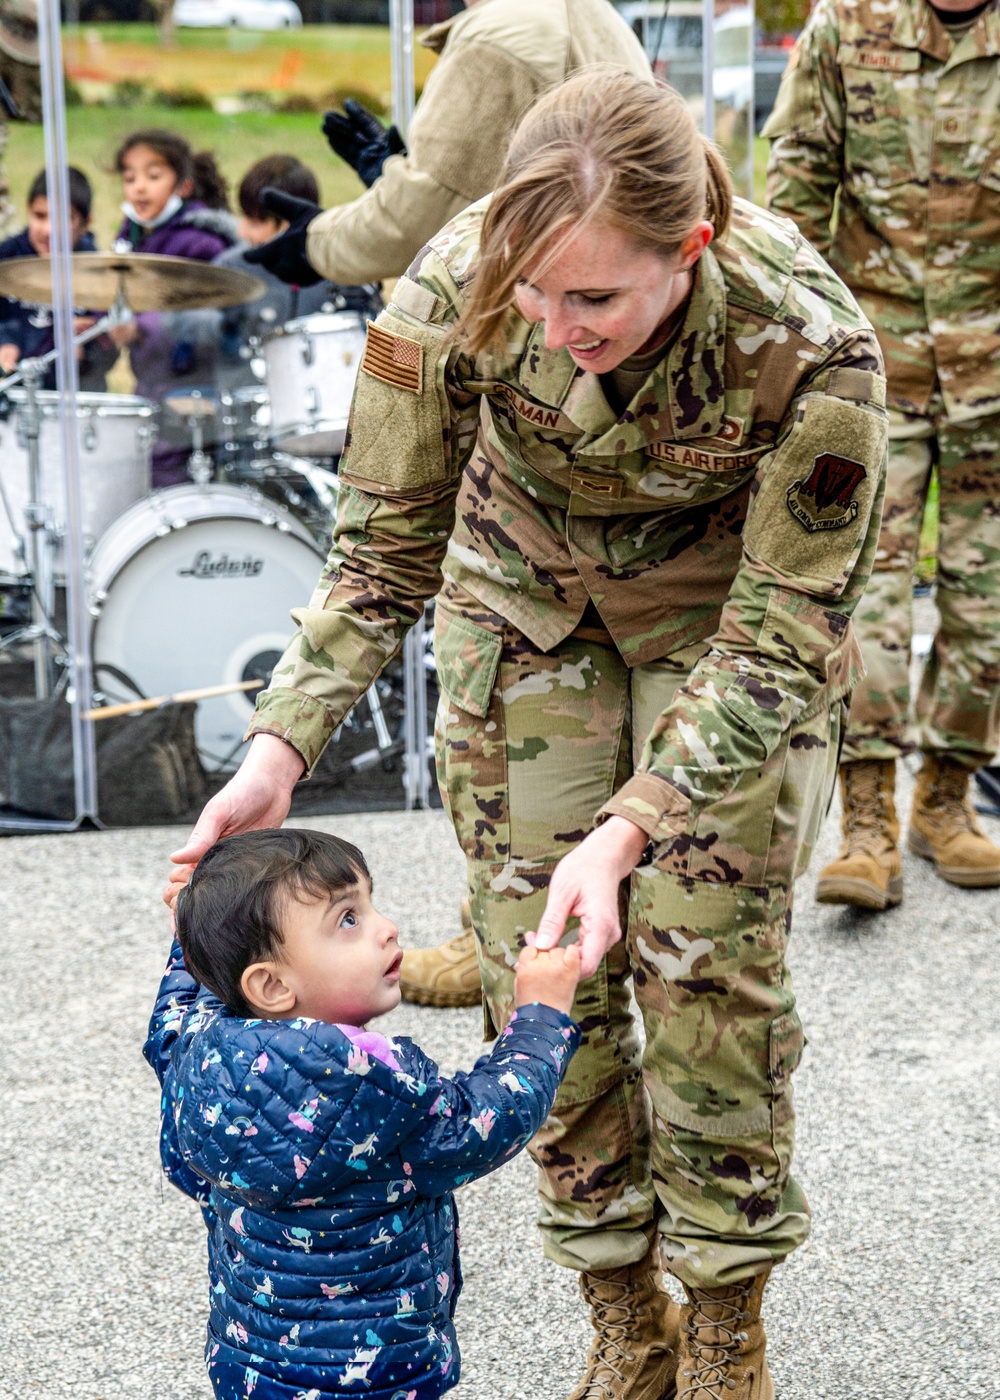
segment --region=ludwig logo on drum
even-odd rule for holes
[[[216,555],[208,550],[202,550],[196,554],[191,566],[177,571],[179,576],[188,576],[201,579],[236,578],[254,577],[260,574],[264,565],[264,559],[247,554],[240,558],[232,558],[225,552]]]

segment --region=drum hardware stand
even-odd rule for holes
[[[173,403],[169,397],[164,402],[172,412],[185,422],[191,435],[193,449],[187,464],[188,475],[197,486],[204,487],[211,481],[214,468],[213,460],[204,450],[204,421],[216,416],[216,406],[213,400],[204,397],[200,390],[194,389],[184,393],[179,393]]]
[[[18,629],[0,643],[0,652],[31,642],[34,652],[35,699],[47,699],[53,686],[52,649],[64,649],[65,641],[54,628],[55,596],[53,556],[59,537],[50,507],[41,500],[40,441],[41,422],[37,394],[47,358],[44,360],[25,359],[17,372],[6,381],[9,386],[12,379],[22,383],[25,391],[23,422],[23,436],[28,455],[29,480],[28,501],[24,510],[26,534],[17,538],[25,554],[25,564],[30,566],[32,582],[32,621],[28,626]]]

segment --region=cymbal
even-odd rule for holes
[[[105,311],[111,307],[121,286],[128,305],[133,312],[219,308],[256,300],[267,290],[262,280],[238,270],[185,258],[153,254],[78,253],[73,255],[73,306]],[[43,305],[52,305],[51,258],[28,256],[0,262],[0,294]]]
[[[189,418],[206,418],[216,416],[218,408],[214,399],[203,396],[199,391],[193,390],[186,393],[182,392],[168,394],[163,401],[164,405],[180,417]]]

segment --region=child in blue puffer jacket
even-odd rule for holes
[[[218,842],[204,857],[176,901],[177,933],[143,1050],[163,1085],[161,1152],[166,1175],[204,1205],[209,1227],[210,1315],[205,1359],[218,1400],[322,1400],[353,1393],[375,1400],[432,1400],[458,1383],[460,1363],[453,1319],[461,1282],[453,1189],[494,1169],[521,1150],[544,1122],[581,1033],[569,1016],[579,974],[577,949],[524,950],[518,966],[515,1015],[488,1058],[449,1079],[409,1039],[389,1040],[366,1025],[398,1004],[401,955],[396,927],[373,908],[370,874],[358,849],[324,832],[286,829],[245,833]]]

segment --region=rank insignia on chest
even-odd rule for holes
[[[859,506],[853,495],[868,473],[863,465],[852,460],[824,452],[815,458],[811,472],[806,480],[793,482],[786,495],[786,501],[793,516],[810,532],[843,529],[857,517]]]
[[[418,394],[422,393],[423,381],[423,347],[418,341],[388,332],[371,322],[367,326],[367,339],[361,369],[377,379],[394,386]]]

